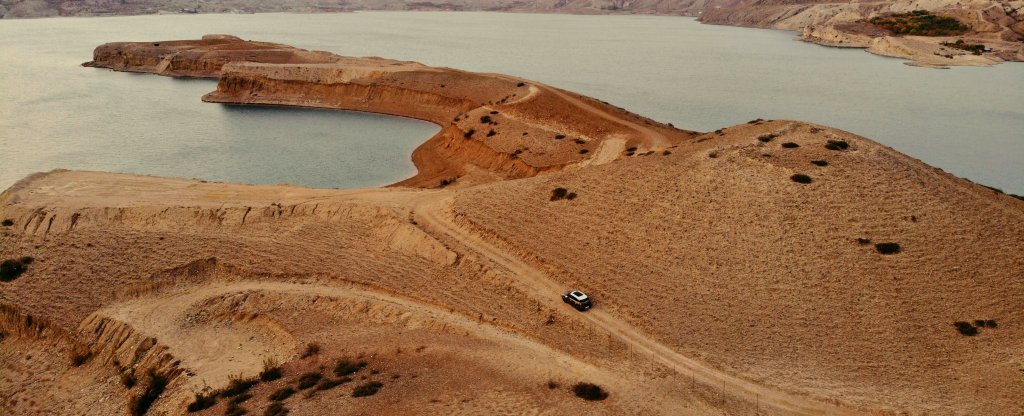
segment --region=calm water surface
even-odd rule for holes
[[[834,49],[793,41],[794,33],[705,25],[680,17],[532,15],[528,14],[371,12],[351,14],[190,15],[0,21],[0,159],[0,189],[29,173],[63,167],[259,183],[291,183],[321,187],[375,186],[403,179],[415,172],[408,158],[414,148],[438,129],[429,123],[385,116],[304,109],[242,108],[200,103],[200,95],[214,89],[216,83],[120,73],[78,67],[103,42],[190,39],[209,33],[222,33],[357,56],[381,56],[469,70],[510,73],[587,94],[678,127],[707,131],[759,118],[806,120],[837,127],[874,139],[955,174],[1014,193],[1024,193],[1024,64],[1005,64],[990,68],[920,69],[855,50]]]

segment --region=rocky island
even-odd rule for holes
[[[343,190],[225,183],[84,171],[54,171],[30,176],[0,194],[0,354],[2,409],[13,414],[458,414],[566,412],[596,414],[1013,414],[1024,411],[1021,350],[1024,313],[1024,201],[943,172],[863,137],[812,123],[760,119],[710,132],[679,130],[593,99],[533,81],[376,58],[353,58],[219,35],[191,41],[120,43],[99,46],[90,66],[173,76],[218,77],[218,87],[203,100],[234,105],[287,105],[373,112],[419,118],[443,127],[412,154],[419,174],[387,188]],[[595,309],[580,314],[558,297],[569,288],[584,290],[595,299]]]

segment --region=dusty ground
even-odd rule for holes
[[[454,185],[341,190],[222,183],[95,172],[57,171],[29,176],[0,195],[0,259],[33,258],[25,273],[0,285],[0,414],[123,414],[147,396],[154,398],[147,414],[183,414],[196,399],[280,365],[282,376],[256,382],[245,394],[217,398],[204,414],[245,411],[259,415],[279,404],[295,414],[752,414],[1018,414],[1024,389],[1021,320],[1024,307],[1024,202],[942,172],[862,137],[829,128],[792,121],[755,121],[702,135],[672,129],[588,98],[503,76],[431,69],[417,64],[340,57],[327,65],[228,63],[215,97],[344,108],[368,101],[370,109],[433,116],[450,103],[493,91],[479,86],[528,90],[520,99],[455,111],[449,130],[479,125],[478,108],[498,108],[498,128],[529,118],[539,131],[566,131],[572,146],[594,146],[594,152],[552,152],[564,161],[558,169],[510,172],[507,164],[478,162],[480,157],[535,144],[533,133],[501,136],[502,144],[482,142],[473,158],[452,160],[464,172]],[[560,292],[579,287],[596,297],[596,309],[581,314],[560,302]],[[598,384],[610,395],[603,401],[585,401],[572,393],[574,383]],[[973,336],[960,335],[953,322],[989,321]],[[334,371],[340,360],[365,361],[367,366],[345,376]],[[354,398],[359,385],[381,383],[379,393]],[[271,396],[286,386],[300,391],[275,405]],[[900,253],[881,254],[876,243],[899,243]],[[551,200],[557,186],[576,194],[574,199]],[[573,103],[573,115],[552,111],[557,103]],[[381,100],[362,101],[368,88]],[[794,182],[794,174],[808,175],[810,183]],[[300,384],[318,377],[331,383]]]

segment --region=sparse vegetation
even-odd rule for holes
[[[268,397],[270,401],[281,401],[286,399],[296,393],[295,389],[291,387],[283,387],[271,393]]]
[[[563,134],[557,134],[554,138],[557,140],[561,140],[565,138],[567,136]]]
[[[953,324],[956,329],[961,335],[968,336],[974,336],[978,334],[978,330],[975,326],[968,322],[962,321],[958,321]]]
[[[298,381],[297,386],[299,390],[304,390],[314,386],[323,378],[322,374],[318,372],[311,372],[303,374]]]
[[[464,138],[468,139],[472,138],[475,133],[475,129],[472,128],[470,129],[464,133]]]
[[[517,82],[517,87],[521,87],[525,86],[525,83],[521,82],[519,82],[518,84]]]
[[[4,227],[9,227],[14,225],[14,221],[10,219],[4,219],[0,224],[1,225]]]
[[[335,379],[324,379],[320,381],[314,390],[319,391],[327,390],[346,383],[347,383],[353,380],[348,377],[343,377]]]
[[[857,242],[861,245],[865,245],[870,244],[872,240],[868,238],[860,237],[861,238],[857,238]]]
[[[319,354],[321,350],[321,346],[317,343],[311,342],[307,344],[305,349],[301,355],[301,358],[307,358]]]
[[[456,182],[457,178],[455,177],[451,177],[449,178],[445,178],[440,181],[440,187],[445,187]]]
[[[775,138],[779,136],[778,135],[773,133],[773,134],[762,135],[757,138],[760,142],[762,142],[766,143],[771,141]]]
[[[247,414],[249,412],[245,408],[241,407],[238,403],[232,402],[228,404],[225,410],[225,416],[239,416]]]
[[[129,389],[133,388],[137,383],[137,379],[133,372],[127,371],[121,374],[119,378],[122,385]]]
[[[784,142],[786,143],[782,143],[781,147],[786,148],[796,148],[800,147],[799,144],[792,142]]]
[[[941,45],[970,52],[975,55],[981,55],[985,50],[985,44],[974,44],[966,43],[963,39],[959,39],[955,42],[942,42]]]
[[[261,381],[271,381],[279,379],[283,376],[283,370],[282,368],[275,359],[267,357],[263,362],[263,369],[258,376]]]
[[[807,184],[812,183],[812,179],[810,176],[803,174],[795,174],[791,176],[791,180],[795,182],[803,184]]]
[[[825,146],[826,149],[831,150],[840,151],[849,149],[849,143],[843,140],[828,140]]]
[[[30,257],[24,257],[16,259],[8,259],[0,262],[0,282],[8,282],[12,281],[20,276],[28,270],[28,266],[34,262],[34,258]]]
[[[901,252],[901,248],[898,243],[890,242],[880,243],[875,244],[876,250],[880,253],[884,255],[888,255],[897,254]]]
[[[141,416],[146,414],[151,406],[163,393],[169,381],[167,377],[158,373],[153,369],[147,370],[147,381],[144,389],[140,395],[134,397],[130,400],[129,407],[130,413],[134,416]]]
[[[195,393],[193,401],[187,406],[187,412],[196,412],[207,409],[214,406],[217,400],[217,392],[209,392],[207,393]]]
[[[586,144],[586,141],[581,139],[574,139],[574,142],[581,145]]]
[[[219,392],[221,397],[233,397],[245,393],[254,386],[259,383],[259,379],[254,377],[248,378],[244,378],[240,376],[231,376],[229,379],[229,384]]]
[[[376,381],[371,381],[360,385],[355,388],[352,393],[352,397],[365,397],[374,395],[383,387],[383,383]]]
[[[579,149],[579,154],[585,154],[589,153],[589,150],[587,149],[581,149],[580,151]]]
[[[567,200],[572,200],[576,198],[578,194],[568,191],[567,189],[559,187],[552,190],[552,194],[549,201],[556,201],[564,199]]]
[[[601,387],[595,384],[589,383],[578,383],[573,386],[573,391],[577,397],[590,401],[598,401],[606,399],[609,394]]]
[[[887,16],[880,16],[869,19],[870,23],[883,28],[897,35],[934,36],[953,36],[965,33],[970,28],[958,20],[952,17],[934,15],[930,12],[925,10],[915,10],[907,13],[898,13]]]
[[[828,162],[824,160],[814,160],[810,162],[813,163],[811,164],[821,167],[828,166]]]
[[[758,124],[764,121],[763,119],[759,118],[752,120],[747,122],[747,124]]]
[[[348,376],[356,373],[366,367],[367,365],[366,361],[360,360],[356,361],[348,359],[340,359],[336,365],[333,372],[338,377]]]
[[[495,130],[493,129],[491,129],[486,135],[486,137],[492,137],[496,135],[497,134]]]
[[[284,405],[284,404],[278,401],[274,401],[266,409],[263,416],[283,416],[288,415],[289,411]]]
[[[250,393],[244,393],[237,396],[236,396],[230,400],[230,403],[235,404],[239,404],[247,401],[253,397]]]
[[[560,385],[557,381],[553,380],[549,380],[547,383],[547,388],[552,390],[556,389],[561,386]]]
[[[484,124],[488,124],[492,122],[492,117],[491,119],[490,115],[485,115],[480,117],[480,122]]]

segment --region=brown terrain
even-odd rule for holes
[[[90,66],[179,76],[220,77],[219,86],[204,100],[230,104],[292,105],[376,112],[425,119],[443,127],[412,155],[420,174],[388,188],[340,190],[224,183],[83,171],[55,171],[29,176],[0,195],[0,260],[32,257],[25,270],[0,281],[0,414],[186,414],[272,414],[283,407],[293,414],[812,414],[1016,415],[1024,413],[1024,274],[1024,201],[944,173],[868,139],[827,127],[794,121],[760,120],[707,133],[678,130],[597,101],[528,80],[373,58],[350,58],[220,35],[193,41],[111,44],[98,47]],[[561,302],[559,295],[570,287],[585,290],[595,298],[596,308],[581,314]],[[577,383],[594,383],[609,395],[603,400],[585,400],[573,392]]]
[[[779,29],[799,32],[802,40],[833,47],[863,48],[878,55],[907,59],[911,65],[928,67],[969,66],[986,66],[1008,61],[1024,61],[1024,0],[892,0],[870,1],[784,0],[437,0],[418,1],[396,0],[358,0],[332,2],[317,0],[263,1],[215,0],[199,3],[181,0],[141,0],[129,2],[109,0],[94,0],[79,2],[61,2],[54,0],[0,0],[0,18],[68,16],[127,15],[162,13],[225,13],[296,12],[311,13],[368,10],[483,11],[589,14],[654,14],[696,16],[703,23]],[[940,36],[895,33],[870,23],[870,19],[923,9],[938,16],[956,19],[968,28],[962,33],[951,33]],[[988,49],[984,53],[948,46],[958,41]]]

